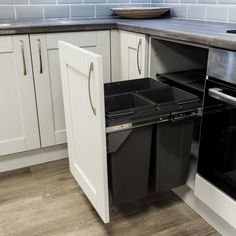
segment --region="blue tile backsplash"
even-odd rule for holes
[[[112,10],[111,12],[110,8],[115,7],[130,6],[134,6],[139,7],[144,5],[147,6],[151,6],[151,0],[0,0],[0,19],[20,20],[33,19],[39,19],[62,18],[76,18],[89,17],[93,18],[102,17],[113,17]]]
[[[172,16],[187,19],[211,21],[228,22],[236,23],[236,0],[0,0],[0,19],[22,20],[29,19],[39,19],[62,18],[76,18],[89,17],[93,18],[102,17],[113,17],[112,13],[109,9],[113,7],[136,6],[138,7],[143,6],[168,6],[172,8]]]
[[[180,18],[195,20],[212,21],[221,22],[236,23],[236,0],[152,0],[152,6],[168,6],[172,8],[171,12],[172,16]]]

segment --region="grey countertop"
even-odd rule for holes
[[[114,19],[80,19],[74,20],[58,19],[48,20],[20,21],[16,22],[0,21],[0,35],[24,34],[33,33],[65,32],[74,31],[102,30],[115,29],[119,29],[131,31],[172,40],[177,40],[183,42],[200,44],[206,46],[214,46],[227,49],[236,50],[236,34],[226,34],[225,31],[232,29],[236,29],[236,24],[196,21],[170,18],[168,19],[136,20]]]

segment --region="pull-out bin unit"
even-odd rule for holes
[[[65,42],[59,42],[60,60],[62,76],[62,82],[65,116],[67,129],[70,169],[71,173],[102,219],[106,223],[110,222],[109,209],[109,201],[108,190],[110,190],[114,204],[121,204],[145,197],[148,193],[150,176],[150,166],[154,170],[156,192],[162,192],[185,183],[188,163],[193,125],[193,120],[199,115],[198,104],[198,99],[190,94],[172,87],[167,84],[148,78],[111,83],[103,85],[102,60],[101,56]],[[201,55],[196,57],[196,63],[192,59],[194,55],[199,55],[199,49],[193,50],[187,46],[179,49],[179,45],[171,46],[169,42],[163,42],[151,39],[152,47],[157,49],[158,53],[151,51],[150,73],[153,77],[157,73],[161,74],[176,70],[197,68],[201,68],[201,64],[206,64],[206,49]],[[176,63],[170,63],[174,59]]]
[[[105,84],[105,104],[107,139],[109,188],[112,195],[113,203],[117,205],[147,196],[150,173],[155,176],[155,188],[157,192],[163,192],[184,184],[187,176],[188,164],[192,140],[192,135],[194,122],[194,118],[198,112],[199,100],[196,96],[152,79],[141,79],[133,81],[128,81]]]

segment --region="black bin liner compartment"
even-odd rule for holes
[[[171,189],[185,184],[187,179],[192,141],[194,126],[194,118],[182,120],[157,124],[155,127],[156,132],[154,134],[154,138],[153,142],[154,146],[152,158],[152,168],[151,173],[154,178],[155,192],[160,193],[165,192]]]
[[[138,92],[140,95],[150,100],[155,103],[156,103],[157,109],[165,111],[168,111],[173,112],[177,110],[184,110],[188,109],[195,108],[200,105],[199,104],[199,100],[200,101],[198,97],[189,93],[174,87],[168,87],[164,88],[161,88]]]
[[[130,92],[135,92],[141,90],[151,89],[156,88],[165,87],[169,86],[169,85],[153,79],[149,78],[145,78],[141,79],[129,80],[125,81],[108,83],[104,84],[104,88],[105,96],[120,94]]]
[[[140,199],[148,195],[148,191],[149,171],[151,151],[152,133],[152,125],[144,127],[107,134],[108,156],[108,176],[109,188],[112,195],[112,200],[114,205],[118,205],[135,200]]]
[[[140,96],[133,93],[127,93],[125,94],[110,96],[105,98],[105,106],[106,118],[111,119],[117,119],[124,116],[128,118],[130,115],[134,115],[140,113],[149,111],[155,109],[155,104]]]

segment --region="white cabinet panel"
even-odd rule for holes
[[[30,51],[29,39],[27,35],[22,36],[9,36],[0,38],[0,69],[1,73],[0,82],[0,111],[1,115],[0,122],[0,155],[4,155],[12,153],[34,149],[40,147],[37,116],[35,98]]]
[[[195,184],[194,195],[198,198],[211,209],[215,212],[227,222],[235,229],[236,229],[236,220],[235,216],[236,212],[236,203],[235,199],[232,198],[219,189],[203,178],[198,174],[197,173]]]
[[[71,172],[82,189],[98,213],[105,223],[109,223],[108,181],[107,178],[107,159],[106,146],[104,98],[103,81],[102,56],[64,42],[60,42],[60,57],[61,65],[63,94],[65,110],[70,168]]]
[[[61,40],[72,43],[78,46],[85,48],[90,51],[96,52],[102,55],[104,59],[103,67],[104,69],[104,81],[109,82],[110,80],[110,31],[93,31],[91,32],[58,33],[50,34],[41,34],[31,35],[31,45],[36,91],[41,138],[41,142],[43,147],[64,143],[66,142],[65,121],[62,95],[61,80],[58,49],[58,41]]]
[[[147,44],[147,40],[145,35],[142,35],[130,32],[122,31],[120,31],[120,35],[121,61],[121,80],[126,80],[142,78],[147,76]]]
[[[63,143],[66,141],[65,126],[64,111],[62,94],[61,79],[60,81],[61,75],[59,68],[59,57],[58,50],[49,50],[47,55],[48,57],[49,73],[51,92],[52,105],[51,109],[52,109],[53,118],[55,133],[55,143]]]
[[[111,74],[112,82],[119,81],[121,80],[121,53],[120,36],[120,31],[118,30],[111,30]]]

